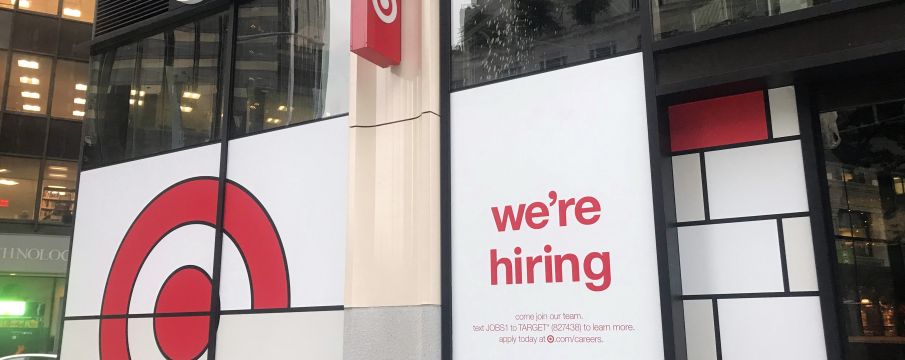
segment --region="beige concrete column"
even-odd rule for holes
[[[351,67],[350,159],[349,212],[345,298],[346,313],[344,358],[349,360],[368,359],[440,359],[440,168],[438,0],[400,0],[402,13],[402,63],[398,66],[382,69],[354,55]]]

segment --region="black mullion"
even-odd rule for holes
[[[842,313],[840,292],[837,288],[836,275],[837,254],[835,250],[835,243],[828,184],[819,117],[817,109],[811,99],[812,89],[797,84],[796,91],[799,125],[801,132],[806,186],[809,206],[813,213],[810,218],[823,326],[828,359],[844,359],[847,339],[841,330],[846,328]]]
[[[228,159],[228,155],[230,129],[228,123],[232,116],[232,104],[234,91],[235,54],[238,26],[238,6],[235,2],[230,6],[229,29],[229,39],[224,50],[224,57],[227,63],[225,71],[220,72],[223,76],[222,89],[226,97],[222,102],[225,106],[221,108],[222,114],[220,121],[220,140],[221,144],[216,225],[214,257],[213,262],[211,299],[210,320],[208,343],[208,360],[216,360],[217,336],[221,314],[220,303],[220,287],[222,268],[222,257],[224,238],[224,225]]]
[[[439,59],[439,87],[440,153],[440,203],[441,297],[441,360],[450,360],[454,359],[453,346],[453,316],[452,239],[452,231],[451,140],[451,74],[452,22],[451,18],[452,6],[452,0],[440,0],[439,29],[440,54]]]
[[[717,360],[722,360],[723,356],[722,355],[721,332],[720,326],[719,311],[718,305],[719,307],[718,299],[715,298],[711,300],[713,315],[714,337],[716,349],[716,354]]]
[[[702,152],[698,154],[699,158],[700,172],[702,188],[702,193],[704,212],[704,221],[710,221],[711,217],[709,203],[709,196],[707,179],[706,162],[706,152]]]
[[[682,289],[678,233],[677,229],[669,224],[676,222],[675,191],[667,111],[659,106],[656,94],[657,82],[656,64],[653,49],[654,34],[652,5],[650,0],[641,0],[638,9],[640,25],[639,44],[642,56],[644,81],[646,122],[647,129],[653,217],[655,230],[656,254],[658,274],[658,283],[664,359],[669,360],[687,360],[687,352],[684,312],[684,303],[681,299]]]
[[[765,88],[762,92],[764,100],[765,114],[766,125],[767,135],[767,139],[774,139],[773,126],[772,122],[773,122],[771,111],[771,107],[769,94],[769,90]]]
[[[685,295],[680,297],[684,300],[696,300],[719,299],[746,299],[779,298],[802,297],[816,297],[821,294],[817,291],[799,291],[795,292],[777,292],[745,293],[734,293]]]
[[[807,217],[812,214],[809,212],[797,212],[793,213],[788,213],[764,215],[731,218],[719,219],[715,219],[700,221],[679,222],[674,224],[677,227],[685,227],[705,225],[709,225],[733,223],[759,221],[781,219],[790,218]]]
[[[732,144],[707,147],[689,150],[684,150],[672,152],[673,156],[692,154],[702,152],[710,152],[714,151],[735,149],[763,145],[774,144],[792,141],[801,140],[801,136],[788,136],[775,139],[770,139],[750,141]]]
[[[789,276],[788,271],[788,262],[786,250],[785,245],[785,237],[784,232],[783,219],[777,219],[778,244],[780,253],[780,257],[782,274],[782,278],[784,290],[786,293],[790,292]]]

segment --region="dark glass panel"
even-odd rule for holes
[[[54,158],[78,159],[81,140],[82,122],[52,119],[50,123],[47,148],[47,156]]]
[[[42,118],[6,113],[3,117],[0,127],[0,152],[40,156],[43,155],[46,131],[46,119]]]
[[[58,27],[60,19],[43,16],[19,13],[14,17],[14,27],[15,33],[12,39],[12,48],[19,50],[33,51],[50,54],[56,53],[60,31]]]
[[[640,20],[639,4],[636,0],[452,0],[452,87],[458,88],[523,74],[553,69],[571,64],[637,51],[640,47]]]
[[[61,25],[59,45],[59,56],[75,59],[80,59],[87,60],[89,56],[89,43],[91,39],[91,33],[92,29],[90,24],[83,23],[72,21],[62,21]]]

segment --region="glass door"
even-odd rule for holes
[[[905,360],[905,254],[903,244],[905,240],[905,100],[887,100],[880,102],[822,110],[820,115],[829,199],[834,229],[834,241],[837,257],[835,273],[841,319],[845,326],[842,330],[848,360]]]

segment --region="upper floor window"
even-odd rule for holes
[[[181,26],[95,56],[92,67],[93,80],[88,99],[86,144],[84,162],[86,168],[210,142],[218,139],[224,64],[229,64],[223,55],[223,45],[228,41],[229,15],[220,14]],[[64,79],[73,84],[73,90],[85,89],[78,78]],[[76,97],[79,92],[72,92],[70,96]]]
[[[659,40],[683,34],[698,32],[743,22],[756,18],[777,15],[832,2],[834,0],[651,0],[654,19],[654,29],[655,35]]]
[[[304,0],[256,0],[240,5],[236,52],[235,86],[233,104],[232,134],[238,136],[349,112],[348,111],[350,5],[348,1]]]
[[[640,48],[639,4],[637,0],[453,0],[451,12],[452,22],[452,87],[457,88],[475,85],[503,78],[555,68],[636,51]]]

